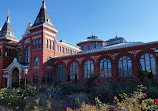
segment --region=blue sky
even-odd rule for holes
[[[116,36],[116,35],[123,37],[128,41],[141,41],[145,42],[156,41],[158,40],[158,0],[46,0],[46,6],[56,29],[58,30],[57,38],[58,40],[62,39],[75,44],[85,39],[89,36],[94,35],[98,36],[100,39],[107,40]],[[25,31],[29,20],[33,23],[40,9],[43,0],[0,0],[1,5],[0,8],[0,27],[2,27],[6,19],[8,10],[9,8],[12,26],[17,38],[20,40]]]

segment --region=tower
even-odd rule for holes
[[[55,55],[56,43],[56,37],[57,31],[54,26],[48,13],[45,3],[45,1],[43,0],[42,5],[38,14],[35,21],[31,27],[28,34],[30,39],[30,56],[29,69],[28,78],[29,82],[34,84],[34,85],[38,84],[37,85],[47,81],[49,79],[47,78],[52,79],[52,64],[51,57],[52,59]]]
[[[0,31],[0,64],[1,62],[0,67],[0,88],[3,87],[5,87],[6,83],[5,79],[7,79],[3,77],[3,73],[2,69],[4,69],[13,61],[14,57],[18,56],[16,54],[17,50],[16,48],[16,44],[18,41],[18,40],[15,35],[13,29],[11,25],[9,13],[9,10],[8,13],[7,19],[4,24],[1,30]],[[4,85],[1,85],[2,84]]]

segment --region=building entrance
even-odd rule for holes
[[[12,73],[13,73],[12,76],[12,88],[18,88],[19,86],[19,72],[18,68],[15,68]]]

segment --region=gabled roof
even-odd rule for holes
[[[18,41],[18,40],[15,35],[11,25],[9,13],[8,14],[7,19],[5,23],[0,32],[0,39],[3,38],[10,39],[11,40]]]
[[[48,13],[47,9],[45,5],[45,0],[43,0],[42,5],[42,6],[35,21],[32,27],[33,27],[45,24],[46,25],[47,25],[52,28],[55,29],[55,28]]]

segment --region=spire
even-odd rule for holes
[[[9,10],[8,9],[7,21],[10,22]]]
[[[16,37],[15,36],[14,32],[12,28],[10,20],[9,11],[8,12],[7,19],[2,28],[0,32],[0,39],[3,38],[5,38],[13,40],[18,41]]]
[[[45,3],[45,0],[42,1],[42,6],[38,14],[38,16],[37,16],[35,21],[32,27],[39,26],[40,25],[44,25],[44,24],[54,29],[56,28],[54,27],[50,17],[47,10]]]
[[[30,29],[32,26],[32,24],[30,20],[29,21],[29,22],[26,29],[25,34],[22,36],[24,37],[28,34],[30,33]]]

